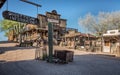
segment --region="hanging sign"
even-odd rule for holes
[[[28,16],[21,14],[9,11],[4,11],[3,13],[3,17],[6,19],[15,21],[25,23],[38,25],[39,24],[39,20],[36,18]]]

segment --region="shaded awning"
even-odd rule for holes
[[[96,38],[96,37],[90,34],[81,33],[77,32],[77,33],[70,34],[66,34],[64,37],[74,37],[78,36],[81,37],[85,37]]]
[[[108,36],[103,36],[104,40],[115,40],[119,41],[120,39],[120,35],[106,35]]]

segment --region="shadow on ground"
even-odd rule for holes
[[[0,54],[2,54],[6,52],[7,51],[11,51],[18,50],[22,49],[20,50],[26,49],[27,50],[31,49],[35,49],[35,47],[18,47],[15,46],[11,47],[0,47]]]
[[[89,54],[85,54],[87,55],[75,55],[74,57],[74,61],[67,64],[63,64],[47,63],[46,61],[38,60],[40,61],[36,60],[24,60],[20,61],[6,62],[4,61],[0,62],[0,75],[120,75],[120,61],[107,56],[97,55]]]
[[[11,41],[0,41],[0,44],[7,43],[17,43],[19,42]]]

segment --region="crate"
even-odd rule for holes
[[[61,50],[63,51],[57,50],[56,49],[54,53],[55,57],[56,58],[57,58],[62,62],[66,63],[71,62],[73,61],[73,57],[74,53],[73,51]]]

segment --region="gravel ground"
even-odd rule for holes
[[[67,64],[63,64],[47,63],[46,61],[38,60],[34,60],[35,54],[35,48],[29,47],[30,48],[17,47],[13,47],[17,44],[11,43],[9,43],[4,44],[0,44],[0,51],[2,51],[2,53],[0,55],[0,75],[120,75],[120,62],[119,58],[110,57],[108,56],[98,55],[93,53],[81,51],[75,50],[74,51],[75,55],[74,56],[74,61]],[[54,49],[57,49],[62,50],[67,48],[59,47],[54,47]],[[73,49],[67,49],[72,51],[73,51]]]

